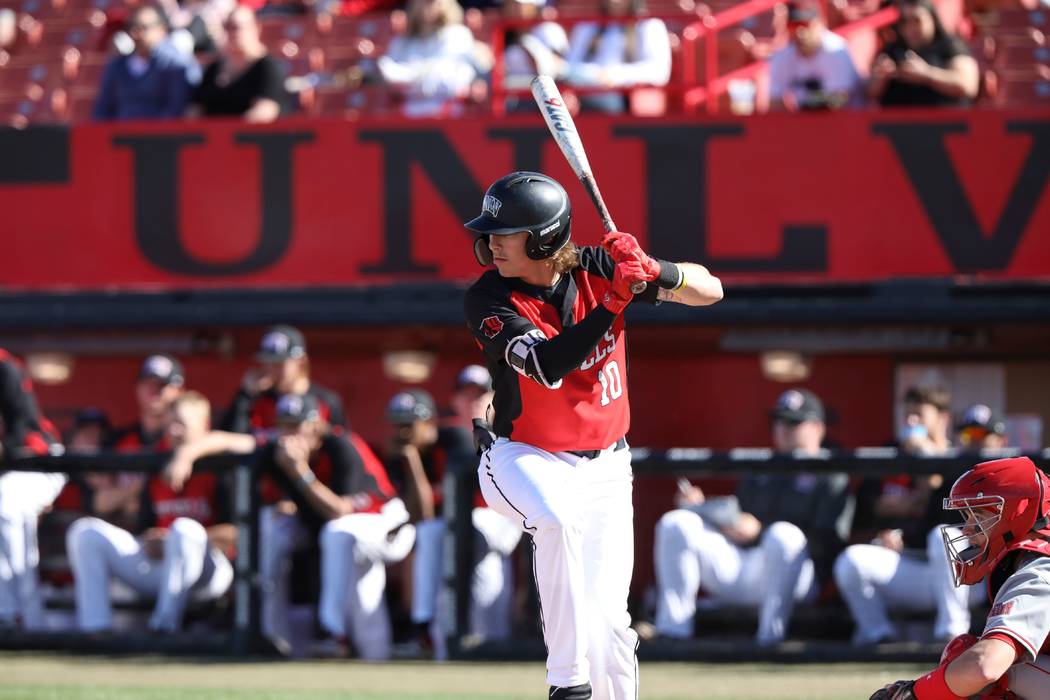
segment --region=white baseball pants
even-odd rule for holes
[[[67,532],[67,549],[74,575],[78,626],[83,632],[109,629],[113,623],[110,593],[111,577],[115,577],[143,596],[157,598],[149,624],[151,630],[174,631],[180,629],[186,605],[191,596],[198,600],[213,600],[224,594],[233,581],[233,567],[221,552],[210,546],[204,526],[188,517],[174,520],[164,543],[163,559],[155,560],[146,556],[141,544],[132,534],[100,519],[88,517],[77,520]]]
[[[654,545],[655,574],[658,591],[655,627],[661,635],[686,639],[692,636],[699,591],[703,589],[715,605],[736,605],[758,609],[759,620],[756,641],[761,644],[774,644],[784,639],[795,603],[815,598],[817,592],[812,561],[808,555],[806,535],[796,526],[783,520],[764,527],[756,546],[743,548],[731,542],[717,529],[705,523],[697,513],[684,509],[677,509],[664,514],[656,526]]]
[[[896,631],[888,616],[890,610],[922,612],[936,612],[933,633],[936,638],[946,640],[970,631],[970,608],[986,597],[982,585],[956,587],[939,527],[935,527],[927,534],[927,559],[875,545],[852,545],[839,555],[834,564],[834,576],[841,595],[849,607],[856,626],[853,643],[861,645],[896,636]]]
[[[0,475],[0,623],[13,624],[19,616],[25,629],[39,629],[44,626],[43,609],[39,588],[38,575],[39,554],[37,544],[37,525],[40,514],[49,507],[67,482],[67,475],[56,473],[8,472]]]
[[[512,600],[510,556],[518,545],[522,532],[518,524],[490,508],[477,507],[472,510],[472,522],[475,533],[475,564],[472,574],[471,632],[485,639],[507,639],[510,635],[510,608]],[[413,565],[412,621],[418,623],[434,621],[434,631],[440,637],[447,636],[450,630],[445,629],[443,614],[439,614],[442,598],[439,594],[442,584],[442,565],[445,540],[448,528],[445,519],[437,518],[417,523]]]
[[[516,522],[533,537],[535,574],[539,591],[544,638],[548,650],[547,675],[548,685],[568,687],[590,682],[594,700],[625,700],[638,697],[638,677],[636,656],[637,636],[630,627],[627,600],[633,567],[633,524],[632,475],[629,450],[605,449],[594,460],[565,453],[552,454],[537,447],[500,438],[482,457],[479,470],[482,493],[490,507]]]
[[[326,523],[319,536],[321,555],[321,587],[318,616],[322,627],[333,636],[350,638],[362,659],[377,660],[389,658],[391,649],[391,628],[384,597],[386,578],[385,565],[405,559],[415,539],[414,527],[406,524],[408,515],[401,499],[391,499],[380,513],[355,513]],[[289,639],[289,576],[292,552],[298,547],[306,545],[307,531],[294,516],[282,515],[270,507],[260,511],[260,569],[263,582],[262,627],[266,636]],[[392,538],[387,535],[396,529]]]

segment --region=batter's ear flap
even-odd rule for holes
[[[474,253],[476,258],[480,265],[485,266],[490,266],[493,262],[493,258],[492,253],[488,245],[488,236],[484,235],[475,239],[474,246]]]

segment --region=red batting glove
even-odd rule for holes
[[[603,237],[601,245],[610,255],[617,264],[629,260],[636,260],[642,264],[646,272],[653,280],[660,275],[660,264],[645,253],[635,237],[628,233],[616,231],[610,231]]]
[[[610,289],[602,296],[601,303],[605,308],[615,314],[620,314],[634,298],[632,287],[642,282],[648,282],[655,278],[647,273],[641,263],[636,260],[627,260],[616,265]]]

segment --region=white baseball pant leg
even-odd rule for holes
[[[181,629],[183,617],[187,603],[191,598],[201,601],[214,600],[222,596],[232,583],[234,574],[232,565],[222,553],[210,545],[205,527],[197,521],[187,518],[178,518],[172,524],[164,544],[164,556],[161,566],[160,586],[156,593],[157,599],[155,608],[149,624],[152,630],[171,632]]]
[[[1008,669],[1009,690],[1014,693],[1022,700],[1037,700],[1050,697],[1050,655],[1039,654],[1033,662],[1016,663]]]
[[[394,499],[379,513],[356,513],[328,522],[320,533],[322,584],[319,605],[319,617],[322,627],[333,636],[350,638],[361,658],[367,660],[384,660],[390,657],[392,639],[390,621],[385,599],[386,565],[403,560],[411,549],[418,528],[405,525],[390,539],[387,534],[407,521],[407,512],[399,499]]]
[[[442,518],[433,518],[416,523],[416,539],[413,552],[412,569],[412,597],[411,620],[415,623],[433,622],[436,618],[438,593],[441,586],[442,572],[442,558],[444,546],[444,538],[447,527],[446,521]]]
[[[511,610],[513,595],[511,558],[520,541],[522,532],[517,523],[490,508],[476,507],[472,512],[472,520],[476,534],[476,554],[480,555],[474,567],[472,585],[473,599],[470,613],[471,631],[482,638],[490,640],[507,639],[511,634]]]
[[[897,633],[888,616],[889,611],[937,612],[933,634],[938,638],[952,637],[969,631],[970,617],[968,605],[978,603],[982,595],[979,585],[955,588],[939,528],[934,528],[927,540],[929,561],[876,545],[852,545],[839,555],[834,566],[834,574],[839,591],[851,611],[856,627],[853,639],[854,644],[868,644],[883,638],[894,638]]]
[[[539,590],[544,637],[548,651],[547,680],[551,686],[569,687],[591,682],[594,700],[625,700],[638,697],[638,677],[636,656],[637,636],[630,627],[627,598],[633,566],[633,522],[632,479],[629,450],[605,450],[593,461],[565,453],[553,454],[530,445],[499,439],[483,456],[479,469],[482,492],[491,508],[521,524],[533,536],[535,573]]]
[[[764,593],[759,609],[759,624],[755,640],[760,644],[773,644],[783,641],[796,601],[815,599],[816,589],[813,564],[808,555],[808,540],[800,528],[789,522],[777,521],[764,528],[757,547],[760,554]]]
[[[280,513],[272,505],[260,509],[259,556],[260,575],[262,584],[261,617],[261,627],[264,635],[273,640],[289,640],[291,635],[289,618],[291,557],[294,550],[306,542],[307,532],[295,516]]]
[[[39,629],[44,626],[42,602],[39,589],[38,575],[39,553],[37,545],[37,525],[40,514],[53,502],[67,482],[67,475],[58,473],[8,472],[0,475],[0,623],[12,624],[19,616],[26,629]]]

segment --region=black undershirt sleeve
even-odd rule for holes
[[[536,355],[537,361],[545,377],[552,382],[560,380],[573,370],[579,367],[596,346],[602,337],[611,327],[616,315],[603,306],[599,306],[588,314],[577,324],[565,329],[556,336],[541,343],[536,346]]]

